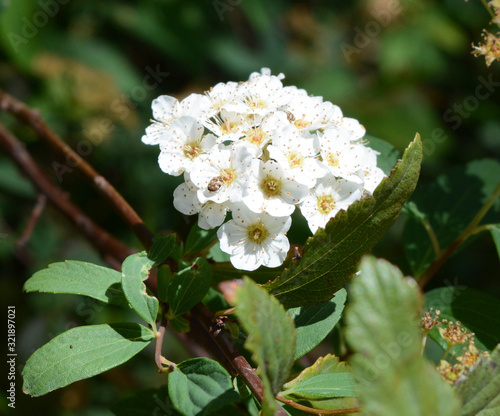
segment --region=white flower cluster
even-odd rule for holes
[[[282,84],[283,75],[274,76],[265,68],[259,73],[252,73],[248,81],[239,83],[231,82],[218,84],[205,94],[192,94],[180,102],[171,96],[161,96],[152,103],[154,119],[142,139],[145,144],[160,145],[159,165],[165,173],[176,176],[183,174],[185,180],[174,192],[174,207],[186,215],[199,214],[198,223],[202,229],[219,227],[218,234],[221,249],[230,254],[231,263],[238,269],[254,270],[260,266],[277,267],[283,263],[290,247],[286,234],[291,225],[291,215],[298,205],[313,233],[337,213],[362,197],[364,191],[372,193],[384,176],[376,161],[377,153],[365,145],[362,139],[366,129],[356,120],[344,117],[339,107],[318,97],[310,96],[304,90]],[[232,219],[224,223],[228,212],[232,212]]]

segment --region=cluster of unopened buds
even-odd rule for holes
[[[169,96],[159,96],[152,105],[154,119],[141,140],[146,144],[160,146],[159,166],[165,173],[176,176],[184,174],[184,182],[174,190],[174,207],[185,215],[198,214],[198,225],[204,229],[219,227],[218,234],[221,250],[230,254],[231,263],[238,269],[254,270],[261,266],[278,267],[285,261],[290,245],[286,234],[291,225],[291,215],[298,205],[313,234],[331,218],[367,193],[372,193],[385,175],[377,165],[377,152],[368,147],[362,138],[366,130],[357,120],[343,116],[339,107],[318,97],[307,95],[305,90],[282,84],[283,75],[274,76],[265,68],[259,73],[252,73],[246,82],[219,83],[204,94],[192,94],[181,101]],[[229,212],[232,218],[225,222]]]

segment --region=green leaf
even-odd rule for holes
[[[337,373],[349,373],[350,371],[346,362],[340,362],[338,357],[328,354],[324,357],[319,357],[313,365],[305,369],[296,377],[292,380],[288,382],[283,386],[285,391],[295,388],[298,385],[314,377],[321,375],[325,375]],[[335,398],[324,398],[308,399],[306,404],[311,407],[322,410],[338,410],[359,407],[359,402],[353,397],[339,397]]]
[[[430,291],[425,295],[426,309],[428,312],[431,308],[442,311],[439,317],[455,322],[460,321],[463,327],[474,333],[475,345],[478,349],[491,351],[500,341],[500,300],[486,293],[460,286],[448,286]],[[429,334],[445,351],[448,346],[445,340],[440,336],[438,331],[433,329]],[[452,348],[458,355],[462,355],[464,345],[458,345]]]
[[[500,224],[496,224],[490,228],[490,230],[494,243],[495,243],[499,258],[500,258]]]
[[[249,278],[245,277],[243,286],[238,289],[236,296],[236,308],[234,313],[248,336],[243,346],[252,353],[252,358],[258,366],[257,373],[263,381],[264,399],[262,404],[263,416],[273,415],[276,408],[275,397],[288,377],[295,355],[296,333],[293,322],[291,318],[277,300]]]
[[[66,261],[64,262],[52,263],[48,267],[37,272],[29,279],[25,283],[23,289],[27,292],[61,293],[70,294],[75,294],[87,296],[98,300],[102,302],[128,308],[128,303],[124,295],[121,285],[121,273],[117,271],[90,263],[78,261]]]
[[[499,414],[500,404],[500,346],[497,346],[489,359],[482,359],[477,363],[466,377],[457,381],[456,386],[456,390],[462,401],[463,405],[459,416],[495,416]]]
[[[117,416],[182,416],[174,408],[168,395],[168,391],[167,386],[163,386],[158,389],[151,389],[140,391],[129,397],[124,398],[110,406],[110,410]]]
[[[76,381],[88,378],[106,371],[127,361],[148,345],[154,337],[153,332],[141,325],[134,323],[119,323],[78,327],[69,330],[56,337],[33,353],[26,363],[22,373],[24,380],[23,391],[32,396],[40,396],[54,390],[68,385]]]
[[[339,373],[334,373],[317,375],[307,379],[300,383],[295,384],[292,388],[284,391],[281,395],[282,397],[299,400],[310,399],[326,399],[342,397],[355,397],[356,393],[354,388],[354,384],[352,376],[349,372],[343,372]]]
[[[168,291],[168,295],[169,310],[168,314],[169,320],[188,311],[204,298],[210,288],[211,282],[211,271],[210,266],[205,258],[196,258],[190,266],[178,272],[172,279]]]
[[[126,258],[122,266],[122,286],[126,297],[131,307],[148,323],[154,327],[159,307],[158,299],[146,293],[146,287],[143,281],[147,279],[149,271],[154,265],[154,261],[148,258],[146,252],[140,252],[132,255]]]
[[[168,265],[163,265],[158,268],[157,277],[157,286],[158,284],[157,293],[158,299],[163,302],[167,302],[168,296],[168,288],[170,284],[173,277],[172,271]]]
[[[153,237],[153,244],[148,254],[148,258],[153,261],[154,261],[155,265],[158,265],[165,261],[169,256],[173,249],[176,244],[176,239],[175,234],[170,234],[166,235],[161,235]]]
[[[332,299],[324,303],[316,305],[305,306],[289,309],[288,313],[294,320],[295,326],[297,330],[297,340],[295,360],[301,357],[310,351],[320,343],[329,334],[340,319],[343,311],[346,300],[346,293],[345,289],[341,289],[336,293]]]
[[[418,179],[422,154],[422,144],[419,135],[409,146],[390,176],[384,179],[375,191],[373,197],[367,197],[352,204],[347,211],[341,211],[327,224],[325,229],[320,229],[306,242],[302,260],[293,261],[280,277],[265,286],[287,308],[325,302],[348,282],[356,272],[361,256],[370,250],[396,220],[400,213],[403,205],[415,188]]]
[[[198,416],[207,415],[222,407],[227,404],[238,400],[239,396],[233,389],[230,376],[227,372],[219,363],[204,357],[200,357],[184,361],[177,365],[176,369],[168,375],[168,388],[170,398],[175,408],[185,416]]]
[[[396,267],[383,260],[366,257],[361,264],[361,274],[354,279],[350,287],[349,295],[352,302],[346,310],[346,339],[354,351],[349,363],[355,379],[364,414],[372,416],[398,416],[457,415],[459,403],[451,387],[443,381],[433,366],[422,357],[422,340],[418,317],[421,305],[421,298],[418,287],[413,279],[405,278]]]
[[[185,246],[184,254],[196,253],[198,252],[210,244],[216,237],[217,233],[217,229],[205,230],[200,228],[196,222],[192,227],[188,235]]]
[[[377,166],[383,170],[386,175],[389,175],[391,171],[401,157],[401,153],[391,144],[385,141],[378,138],[372,137],[374,136],[365,135],[364,138],[367,142],[368,147],[372,148],[380,153],[377,157]]]
[[[492,159],[484,159],[468,163],[465,168],[458,167],[438,177],[436,181],[421,187],[413,195],[408,212],[413,215],[408,218],[403,234],[403,239],[407,257],[414,274],[417,278],[426,270],[434,259],[436,254],[430,239],[422,223],[426,222],[433,231],[441,249],[445,249],[456,239],[472,220],[483,205],[492,194],[499,182],[500,174],[500,162]],[[497,200],[480,224],[497,223],[500,212],[500,200]]]

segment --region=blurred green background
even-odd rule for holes
[[[421,183],[426,183],[453,166],[486,157],[500,159],[499,93],[494,83],[500,81],[497,62],[489,68],[470,54],[472,42],[479,42],[481,30],[489,25],[489,16],[480,1],[438,0],[295,1],[233,0],[197,1],[163,0],[124,1],[46,0],[1,0],[0,5],[0,87],[41,111],[48,124],[116,187],[155,232],[174,230],[184,237],[195,219],[183,217],[172,208],[172,191],[182,179],[165,176],[157,166],[158,148],[143,145],[140,139],[151,117],[151,101],[163,93],[181,98],[193,92],[203,92],[219,81],[246,80],[251,72],[267,67],[286,75],[284,85],[295,85],[339,105],[346,116],[358,118],[371,136],[382,138],[402,151],[418,131],[423,136],[425,152]],[[51,207],[46,208],[26,248],[19,250],[14,247],[23,231],[36,200],[36,193],[5,155],[0,152],[0,294],[3,305],[16,305],[17,312],[18,371],[32,351],[71,326],[124,320],[123,312],[74,296],[22,294],[22,285],[33,273],[52,262],[74,259],[104,264],[92,247]],[[86,415],[109,415],[108,404],[138,389],[159,386],[166,380],[157,374],[148,350],[125,366],[38,399],[29,399],[21,393],[22,378],[17,378],[17,414]],[[5,113],[0,118],[25,144],[51,177],[96,221],[128,245],[139,248],[138,241],[117,216],[76,171],[54,171],[63,164],[26,126],[21,126]],[[430,287],[449,284],[470,286],[500,295],[500,265],[491,238],[485,234],[471,243],[464,255],[454,257],[441,271]],[[400,220],[374,252],[387,258],[409,273],[400,239],[405,218]],[[175,362],[188,356],[172,336],[164,352]],[[485,80],[494,80],[486,97],[477,98],[476,88]],[[1,397],[0,409],[7,405]]]

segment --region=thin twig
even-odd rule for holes
[[[40,138],[47,142],[53,149],[67,159],[71,161],[82,174],[87,177],[90,181],[122,217],[141,242],[143,246],[147,249],[151,248],[153,235],[145,225],[140,217],[135,211],[106,179],[95,171],[95,169],[82,158],[69,146],[65,143],[48,127],[38,111],[32,109],[0,89],[0,108],[13,114],[17,119],[33,128]]]
[[[24,248],[29,241],[32,233],[45,207],[47,198],[44,194],[39,194],[37,202],[34,207],[29,220],[20,238],[17,240],[16,245],[18,249]]]
[[[421,222],[429,237],[431,241],[435,254],[435,256],[437,256],[441,253],[441,249],[436,235],[432,227],[429,222],[426,218],[421,218]]]
[[[440,254],[436,256],[434,260],[421,276],[418,282],[420,287],[423,288],[446,262],[451,256],[470,236],[474,234],[477,227],[480,222],[484,217],[492,206],[496,199],[500,197],[500,182],[488,199],[465,229],[445,250],[442,250]]]
[[[94,245],[104,259],[114,267],[119,269],[121,264],[126,257],[133,253],[129,249],[97,225],[75,205],[69,200],[68,196],[55,186],[52,182],[38,166],[27,151],[20,141],[16,138],[0,124],[0,145],[15,162],[21,170],[36,187],[40,192],[44,194],[51,203],[70,220],[73,225]]]
[[[286,399],[280,396],[275,397],[279,401],[304,412],[319,415],[339,415],[357,413],[363,409],[361,407],[344,409],[328,410],[324,410],[311,408],[300,404],[288,399]]]

